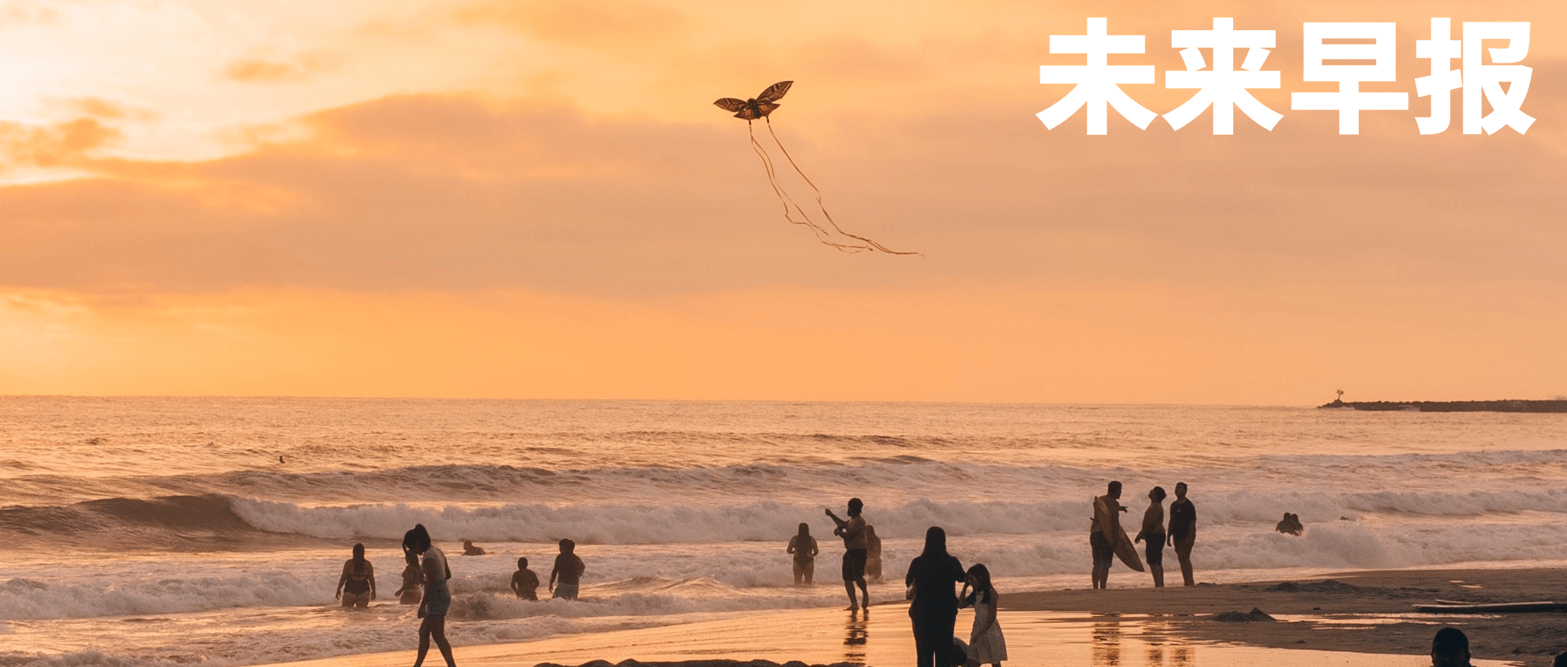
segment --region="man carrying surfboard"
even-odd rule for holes
[[[1094,499],[1094,517],[1091,525],[1090,542],[1093,558],[1092,582],[1095,589],[1107,588],[1108,574],[1113,560],[1118,557],[1129,567],[1139,572],[1145,571],[1135,547],[1119,523],[1119,514],[1129,510],[1118,503],[1122,490],[1122,484],[1118,481],[1110,481],[1106,494]]]

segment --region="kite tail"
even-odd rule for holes
[[[854,253],[871,250],[871,247],[839,243],[831,240],[830,232],[810,219],[803,209],[788,194],[777,181],[775,168],[761,143],[757,141],[750,123],[748,123],[748,132],[753,150],[760,158],[764,166],[770,185],[783,206],[786,220],[792,224],[806,226],[812,230],[819,242],[843,252]],[[797,221],[790,208],[802,218]]]
[[[811,179],[800,169],[772,129],[768,119],[767,128],[775,143],[797,173],[813,190],[818,207],[832,228],[840,234],[866,244],[867,249],[873,249],[884,253],[898,255],[915,255],[924,256],[916,251],[898,251],[890,249],[871,239],[847,232],[838,225],[824,205],[821,192]],[[756,143],[753,135],[752,142]]]

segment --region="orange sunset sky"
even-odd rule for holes
[[[1343,388],[1353,400],[1544,398],[1567,394],[1567,92],[1567,10],[1559,0],[1535,2],[663,2],[655,0],[417,1],[6,0],[0,3],[0,394],[161,394],[1315,404]],[[1111,64],[1156,65],[1159,83],[1124,88],[1157,114],[1176,108],[1192,91],[1164,89],[1164,72],[1182,68],[1169,31],[1210,28],[1213,17],[1235,17],[1236,28],[1278,31],[1264,69],[1282,72],[1283,88],[1253,93],[1284,118],[1271,133],[1237,113],[1235,136],[1213,136],[1208,113],[1176,132],[1161,118],[1142,131],[1112,112],[1108,136],[1087,136],[1083,111],[1052,131],[1034,117],[1071,88],[1038,83],[1041,64],[1082,64],[1082,57],[1049,54],[1049,34],[1083,34],[1086,18],[1104,16],[1112,33],[1147,35],[1145,56],[1112,56]],[[1461,135],[1459,113],[1447,133],[1421,137],[1414,120],[1428,111],[1413,82],[1429,65],[1414,54],[1433,16],[1462,21],[1530,21],[1533,80],[1522,109],[1537,120],[1527,134]],[[1398,80],[1362,88],[1410,93],[1410,111],[1363,112],[1360,136],[1338,136],[1336,113],[1290,110],[1290,91],[1334,91],[1334,83],[1303,82],[1302,23],[1311,21],[1397,21]],[[772,120],[844,228],[924,257],[837,253],[784,220],[741,122],[710,104],[716,97],[749,97],[785,78],[797,82]]]

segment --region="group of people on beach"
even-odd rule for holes
[[[1163,502],[1167,495],[1162,486],[1154,486],[1148,493],[1150,504],[1144,514],[1140,531],[1128,543],[1118,515],[1129,510],[1119,502],[1123,486],[1120,481],[1110,481],[1106,494],[1095,498],[1089,540],[1093,560],[1092,583],[1094,590],[1107,588],[1109,571],[1117,555],[1117,548],[1130,549],[1135,560],[1135,542],[1145,542],[1145,560],[1156,587],[1164,587],[1163,551],[1166,546],[1174,546],[1185,586],[1195,586],[1190,556],[1196,539],[1196,513],[1194,504],[1187,498],[1188,486],[1184,481],[1175,485],[1176,500],[1171,503],[1167,529]]]
[[[444,552],[434,545],[426,528],[420,523],[404,534],[402,546],[407,564],[402,574],[402,586],[394,593],[401,604],[418,605],[417,618],[422,619],[418,632],[419,642],[415,667],[422,665],[433,639],[448,667],[455,667],[451,647],[445,636],[445,618],[451,608],[452,596],[448,582],[453,575]],[[351,559],[344,563],[335,596],[346,607],[366,608],[376,596],[374,567],[366,557],[364,544],[354,544]],[[582,559],[575,554],[575,542],[562,538],[549,581],[549,589],[554,598],[574,600],[578,597],[580,579],[586,568]],[[518,569],[513,575],[510,586],[519,599],[538,600],[539,577],[528,568],[528,559],[518,558]],[[488,555],[466,538],[463,542],[464,555]]]
[[[987,663],[997,667],[1007,658],[1004,636],[995,616],[999,597],[986,566],[978,563],[964,571],[959,560],[947,552],[945,531],[934,525],[927,530],[924,551],[912,561],[905,576],[906,596],[911,602],[909,612],[912,623],[919,667],[974,667]],[[834,535],[843,539],[845,550],[842,560],[841,573],[851,613],[870,608],[867,579],[879,580],[882,574],[881,541],[863,514],[864,504],[860,498],[849,499],[845,519],[828,509],[824,512],[835,522]],[[785,550],[794,557],[795,585],[811,585],[814,572],[814,559],[820,550],[806,523],[799,524],[799,532],[791,538]],[[975,608],[974,624],[966,643],[953,635],[957,613],[962,606]],[[954,596],[954,584],[963,583],[963,589]]]

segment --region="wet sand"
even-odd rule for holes
[[[1428,654],[1433,632],[1446,624],[1461,628],[1469,637],[1474,658],[1517,661],[1530,667],[1550,665],[1554,655],[1567,650],[1567,613],[1539,613],[1466,615],[1417,613],[1412,606],[1442,600],[1485,603],[1567,599],[1567,570],[1545,569],[1508,570],[1416,570],[1351,572],[1292,582],[1181,586],[1177,570],[1175,588],[1116,588],[1116,584],[1149,586],[1150,576],[1118,569],[1112,576],[1110,590],[1080,589],[1003,595],[1001,608],[1016,611],[1040,610],[1085,612],[1093,616],[1116,615],[1126,618],[1148,615],[1168,620],[1174,633],[1194,641],[1227,642],[1260,647],[1409,655]],[[1213,620],[1214,615],[1229,611],[1246,612],[1256,607],[1278,619],[1276,623],[1229,623]]]
[[[1470,637],[1477,665],[1549,665],[1553,654],[1567,649],[1567,614],[1479,615],[1453,616],[1415,613],[1410,605],[1440,599],[1492,602],[1548,598],[1567,589],[1567,570],[1436,570],[1344,573],[1313,580],[1153,589],[1072,590],[1003,594],[1000,618],[1011,656],[1006,664],[1108,667],[1224,667],[1263,664],[1290,667],[1328,664],[1355,667],[1428,665],[1430,637],[1441,625],[1461,626]],[[876,605],[868,614],[826,609],[742,614],[727,619],[671,626],[562,637],[523,643],[455,648],[458,665],[529,667],[539,664],[581,665],[595,660],[696,663],[721,659],[889,666],[912,662],[913,644],[904,601]],[[413,650],[290,663],[290,667],[405,667],[413,662]],[[1247,611],[1256,606],[1279,619],[1273,623],[1229,623],[1212,620],[1214,613]],[[972,614],[959,616],[956,633],[966,638]],[[1134,574],[1113,575],[1110,585],[1133,583]],[[433,648],[426,665],[443,664]],[[416,636],[409,626],[410,650]]]

